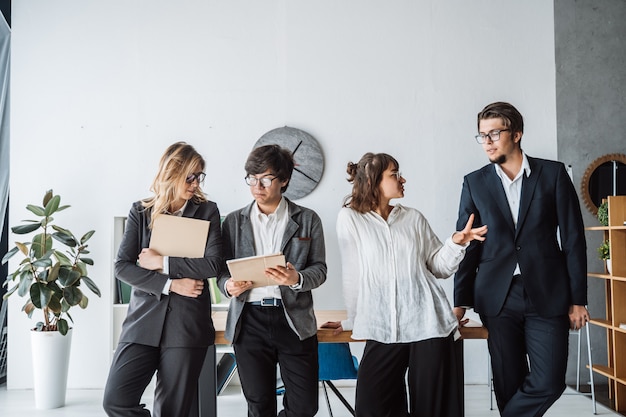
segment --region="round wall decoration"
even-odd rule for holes
[[[276,144],[291,151],[294,157],[295,165],[293,174],[284,196],[292,200],[297,200],[307,195],[313,191],[321,179],[324,167],[324,160],[322,151],[320,146],[316,139],[309,134],[299,129],[286,126],[274,129],[266,133],[255,143],[254,148],[265,145]]]

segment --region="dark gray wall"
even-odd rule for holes
[[[558,159],[572,167],[574,182],[580,194],[581,177],[589,164],[598,157],[611,153],[626,153],[626,23],[626,0],[555,0],[556,93],[557,111]],[[605,313],[604,280],[588,278],[589,309],[592,317],[602,317]],[[593,362],[607,364],[606,331],[593,325],[591,329]],[[596,249],[601,240],[601,232],[587,232],[588,261],[589,271],[602,271],[603,267],[596,255]],[[568,370],[568,383],[575,384],[576,337],[571,337],[570,342],[570,362]],[[597,219],[588,212],[581,200],[585,226],[599,226]],[[581,381],[586,384],[590,378],[583,364]],[[596,382],[606,383],[606,379],[595,374]],[[586,359],[587,350],[584,342],[582,354]]]

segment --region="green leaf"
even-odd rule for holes
[[[3,295],[3,299],[6,299],[16,291],[18,287],[18,285],[15,285],[10,289]]]
[[[47,251],[52,249],[52,240],[50,236],[45,234],[39,234],[34,237],[32,241],[31,249],[33,250],[35,258],[41,258]]]
[[[52,265],[52,261],[49,257],[45,257],[35,261],[32,263],[35,268],[44,268],[51,267]]]
[[[69,326],[66,320],[64,319],[59,319],[57,323],[58,329],[60,333],[64,336],[68,333],[69,327]]]
[[[50,302],[53,297],[54,292],[50,289],[44,284],[36,282],[31,285],[30,290],[30,297],[33,303],[36,307],[41,309],[45,307],[50,307]]]
[[[63,295],[65,300],[70,306],[74,306],[78,305],[83,297],[82,291],[78,288],[74,286],[70,286],[72,287],[67,287],[63,289]]]
[[[94,293],[100,297],[101,295],[100,291],[96,284],[90,278],[86,276],[83,276],[81,282],[84,282],[89,289]]]
[[[25,270],[20,274],[20,278],[18,293],[19,296],[22,297],[29,293],[31,285],[34,281],[34,276],[30,270]]]
[[[59,272],[59,281],[61,285],[65,287],[72,286],[75,282],[79,280],[81,275],[78,271],[70,269],[66,267],[62,267]]]
[[[79,258],[81,261],[89,265],[94,265],[94,261],[90,258],[80,257],[82,258]]]
[[[63,266],[67,266],[71,267],[72,265],[72,261],[62,252],[55,250],[54,255],[61,264]]]
[[[52,237],[58,241],[70,247],[75,247],[77,244],[76,240],[70,234],[69,236],[66,234],[61,232],[57,232],[52,234]]]
[[[23,256],[28,256],[29,252],[28,246],[28,243],[25,243],[15,242],[20,251],[25,255]]]
[[[50,270],[50,271],[46,281],[51,282],[55,281],[58,277],[61,265],[60,262],[56,262]]]
[[[58,316],[62,311],[62,307],[60,298],[57,294],[53,294],[48,304],[48,308],[52,311]]]
[[[53,190],[51,189],[49,190],[47,190],[44,196],[43,202],[43,206],[45,207],[53,196]]]
[[[57,231],[65,234],[69,236],[72,236],[72,234],[69,230],[57,225],[51,225],[52,228]]]
[[[30,211],[37,216],[44,217],[46,216],[44,208],[39,206],[29,204],[25,207]]]
[[[54,254],[55,256],[62,266],[72,266],[72,263],[70,259],[64,254],[63,253],[56,250],[55,249]]]
[[[91,230],[84,235],[83,236],[80,241],[81,243],[82,244],[83,244],[89,240],[93,235],[95,232],[95,230]]]
[[[49,200],[45,206],[45,215],[46,217],[56,212],[60,204],[60,197],[59,195],[55,195]]]
[[[81,277],[87,275],[87,267],[85,263],[80,260],[76,263],[75,267],[78,271],[80,273]]]
[[[3,257],[1,263],[3,265],[8,262],[9,259],[19,251],[19,248],[16,246],[6,253]]]
[[[89,301],[87,296],[83,296],[83,297],[80,302],[79,305],[82,309],[86,309]]]
[[[72,206],[68,205],[63,205],[65,206],[60,206],[57,210],[57,212],[62,211]]]
[[[16,234],[26,234],[38,229],[42,224],[41,222],[37,222],[35,223],[15,226],[11,228],[12,232]]]

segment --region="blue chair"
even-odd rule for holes
[[[351,353],[350,348],[348,343],[319,343],[318,347],[319,363],[319,380],[322,384],[330,416],[333,417],[332,411],[326,387],[328,386],[351,413],[354,417],[355,413],[353,408],[331,381],[338,380],[357,379],[358,361]]]

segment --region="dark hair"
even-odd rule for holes
[[[344,206],[349,207],[361,213],[365,213],[377,209],[380,202],[380,195],[379,186],[382,179],[383,172],[391,165],[395,169],[399,169],[399,164],[395,158],[385,153],[375,153],[367,152],[360,160],[357,164],[350,162],[347,164],[348,182],[353,184],[352,193],[345,199]]]
[[[275,145],[266,145],[255,148],[250,154],[245,164],[245,170],[248,175],[254,175],[262,173],[269,169],[280,181],[290,180],[294,167],[294,160],[291,152],[286,149],[274,144]],[[285,186],[281,188],[281,193],[285,192],[289,184],[288,181]]]
[[[513,135],[518,132],[523,134],[524,126],[523,118],[520,112],[511,104],[504,102],[496,102],[488,105],[480,112],[478,114],[477,119],[478,129],[480,125],[480,121],[485,119],[500,118],[506,127],[507,128],[511,129],[511,134]],[[519,142],[521,145],[521,138]]]

